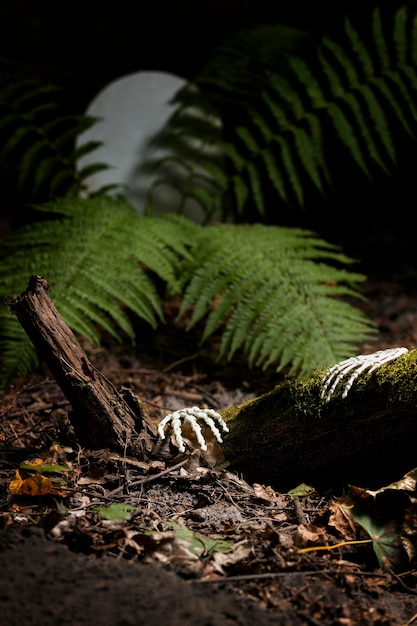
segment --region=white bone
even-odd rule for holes
[[[337,387],[341,381],[345,378],[348,373],[353,371],[344,386],[342,398],[346,398],[356,379],[367,369],[369,374],[374,371],[382,365],[391,361],[408,352],[408,348],[403,347],[383,350],[367,355],[361,355],[344,360],[329,368],[325,374],[321,381],[322,386],[321,397],[327,402],[329,402]]]
[[[223,443],[220,431],[216,425],[216,420],[224,432],[229,432],[227,425],[219,413],[212,409],[204,409],[194,406],[195,407],[181,409],[169,414],[161,420],[158,426],[158,433],[161,439],[165,439],[165,427],[170,425],[172,429],[176,443],[180,452],[185,452],[185,447],[182,432],[182,422],[188,422],[196,435],[199,446],[205,452],[207,448],[198,419],[202,420],[210,429],[219,443]]]

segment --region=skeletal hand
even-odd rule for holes
[[[158,433],[161,439],[165,439],[165,426],[170,425],[172,429],[176,443],[180,452],[185,452],[185,447],[182,432],[182,423],[185,422],[189,423],[196,436],[198,442],[202,450],[206,452],[207,448],[202,432],[201,428],[197,420],[201,420],[210,428],[218,442],[222,443],[221,434],[215,422],[216,420],[224,432],[229,432],[229,429],[219,413],[211,409],[204,409],[194,406],[195,407],[181,409],[167,415],[158,425]]]
[[[344,360],[329,368],[321,381],[322,385],[321,397],[328,403],[340,382],[350,374],[348,379],[344,386],[344,390],[342,394],[342,398],[346,398],[353,384],[360,374],[366,370],[370,373],[374,371],[382,365],[391,361],[408,352],[408,348],[402,347],[383,350],[367,355],[361,355]]]

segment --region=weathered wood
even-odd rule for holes
[[[230,428],[230,434],[225,438],[224,451],[233,468],[242,472],[246,479],[275,485],[279,488],[293,487],[301,481],[322,487],[345,483],[356,484],[362,487],[377,488],[398,479],[406,472],[417,467],[417,350],[413,350],[370,374],[361,374],[345,400],[338,391],[328,404],[320,398],[322,371],[306,382],[290,380],[283,383],[270,392],[244,404],[220,412]]]
[[[144,411],[143,406],[131,396],[127,398],[128,390],[120,391],[95,368],[84,353],[72,332],[59,314],[55,306],[46,293],[49,286],[45,278],[35,275],[30,279],[27,289],[19,296],[7,300],[11,311],[15,313],[25,331],[37,350],[41,359],[45,361],[72,407],[71,422],[81,444],[91,448],[107,448],[118,451],[128,451],[135,453],[143,446],[139,444],[138,434],[143,425]]]

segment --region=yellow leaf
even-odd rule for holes
[[[29,474],[29,473],[18,469],[14,480],[9,483],[9,492],[16,495],[27,496],[59,495],[64,496],[69,495],[70,491],[64,485],[55,483],[50,478],[38,473]]]
[[[50,478],[42,476],[41,474],[35,474],[31,475],[26,478],[22,478],[21,474],[17,470],[15,480],[12,481],[9,486],[9,491],[14,494],[28,496],[39,496],[51,493],[52,489],[52,483]]]
[[[23,496],[31,496],[58,495],[64,497],[73,492],[67,487],[61,477],[49,477],[44,475],[45,473],[50,474],[68,472],[70,468],[62,465],[52,464],[48,462],[51,458],[59,450],[59,446],[55,443],[51,448],[45,459],[37,458],[22,462],[16,472],[15,479],[10,482],[8,490],[13,494]]]

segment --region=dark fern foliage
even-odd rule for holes
[[[287,368],[288,374],[303,377],[311,375],[313,369],[332,364],[355,353],[361,340],[372,334],[372,325],[363,313],[342,299],[346,296],[360,297],[358,287],[364,277],[345,269],[351,261],[335,247],[323,241],[308,231],[261,225],[221,225],[208,227],[200,230],[194,243],[194,254],[184,261],[181,272],[185,291],[180,316],[190,307],[192,311],[191,327],[205,317],[203,341],[219,328],[223,328],[220,355],[231,360],[238,349],[242,349],[250,365],[266,368],[273,365],[278,371]]]
[[[325,197],[332,194],[336,185],[349,184],[353,177],[373,180],[382,173],[394,176],[399,173],[398,158],[405,137],[414,142],[417,129],[417,14],[404,5],[392,15],[380,8],[374,9],[367,27],[360,33],[353,23],[346,18],[343,34],[336,40],[325,35],[316,47],[308,42],[308,54],[302,46],[281,47],[282,26],[260,27],[231,36],[213,55],[196,82],[217,110],[222,121],[222,135],[218,143],[224,155],[224,167],[219,175],[207,168],[207,175],[212,177],[222,191],[221,205],[225,215],[238,217],[249,213],[262,218],[289,205],[298,208],[305,206],[307,190]],[[182,108],[187,110],[187,92],[182,93]],[[339,172],[341,159],[345,172]]]
[[[193,84],[187,84],[174,98],[177,108],[165,128],[154,137],[151,143],[156,155],[164,153],[162,157],[157,156],[140,167],[142,171],[156,171],[158,175],[148,192],[147,210],[151,215],[153,211],[153,198],[158,186],[171,187],[175,189],[179,197],[178,203],[172,207],[172,211],[185,215],[187,199],[193,199],[201,209],[203,218],[199,222],[207,223],[222,212],[222,196],[227,186],[227,177],[224,171],[222,151],[219,147],[221,136],[221,124],[218,116],[202,93],[197,90]]]
[[[64,96],[63,90],[56,86],[29,79],[21,79],[1,84],[0,89],[0,161],[11,161],[16,164],[18,193],[32,202],[70,194],[78,194],[86,188],[84,180],[95,171],[108,168],[106,164],[97,163],[79,172],[76,167],[77,162],[80,157],[99,148],[100,142],[88,142],[76,149],[74,145],[76,137],[97,122],[93,117],[65,112],[63,104]]]
[[[100,329],[104,329],[119,339],[124,335],[134,341],[134,333],[127,309],[148,322],[153,327],[162,320],[160,297],[155,285],[155,276],[163,281],[169,291],[179,292],[176,270],[178,260],[188,257],[189,241],[193,240],[194,224],[178,216],[169,216],[158,218],[139,216],[126,200],[102,196],[94,199],[67,198],[36,208],[42,219],[16,232],[3,240],[0,258],[0,300],[21,293],[32,274],[43,275],[51,285],[50,295],[60,313],[71,328],[97,344],[100,340]],[[0,360],[2,368],[2,382],[5,386],[16,377],[30,371],[37,362],[35,351],[15,318],[4,304],[0,309]]]

